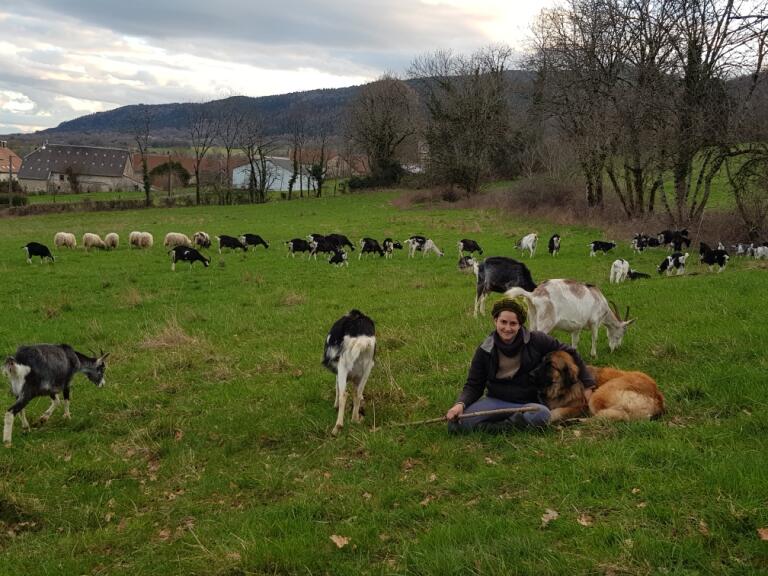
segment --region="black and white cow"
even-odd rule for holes
[[[349,265],[348,260],[348,253],[344,250],[336,250],[328,260],[329,264],[335,265],[339,267]]]
[[[367,255],[372,253],[377,254],[382,258],[385,254],[383,249],[377,240],[369,237],[365,237],[360,240],[360,245],[361,249],[357,259],[362,259],[363,254]]]
[[[246,253],[247,249],[247,245],[238,238],[232,236],[224,235],[216,236],[219,243],[218,251],[220,255],[223,248],[227,248],[233,250],[239,249]]]
[[[401,242],[395,241],[388,237],[383,241],[382,245],[385,255],[386,259],[392,258],[395,249],[402,250],[403,246]]]
[[[260,235],[247,233],[240,236],[240,240],[244,245],[249,246],[256,246],[261,245],[268,249],[269,245],[267,241],[263,239]]]
[[[683,254],[682,252],[674,252],[674,253],[666,257],[657,268],[658,274],[665,273],[669,276],[675,270],[678,276],[685,273],[685,263],[688,257],[688,253]]]
[[[729,258],[727,251],[720,249],[712,250],[710,249],[700,255],[700,263],[705,264],[708,266],[709,271],[712,271],[713,266],[718,265],[718,273],[723,271],[728,262]]]
[[[316,244],[314,241],[309,241],[299,238],[294,238],[294,239],[284,242],[288,248],[288,252],[286,257],[290,255],[295,258],[295,254],[298,252],[311,254]]]
[[[595,256],[596,252],[601,252],[604,254],[608,253],[611,250],[616,246],[616,242],[609,242],[596,240],[589,243],[590,249],[590,256]]]
[[[170,254],[172,266],[172,271],[175,271],[176,262],[183,261],[189,262],[191,271],[194,262],[199,261],[203,263],[204,267],[208,267],[210,263],[210,259],[205,257],[196,249],[184,246],[177,246],[168,252]]]
[[[561,238],[559,234],[555,233],[550,238],[548,244],[548,252],[553,256],[558,256],[560,249],[560,244]]]
[[[490,257],[478,263],[472,263],[476,278],[476,294],[474,310],[474,316],[477,317],[479,311],[484,314],[484,301],[488,294],[492,292],[502,293],[513,287],[518,286],[532,292],[536,287],[529,270],[524,264],[513,259],[505,257]]]
[[[481,256],[483,253],[483,251],[479,244],[474,240],[468,239],[461,239],[458,243],[459,258],[463,257],[465,252],[469,252],[471,256],[474,252],[478,252]]]
[[[104,385],[105,361],[109,354],[103,353],[95,358],[79,353],[66,344],[39,344],[19,347],[14,355],[7,358],[3,365],[2,370],[10,380],[11,392],[16,400],[6,413],[4,422],[3,441],[6,446],[11,446],[14,417],[19,414],[23,429],[28,431],[30,427],[25,414],[25,407],[34,397],[49,396],[53,402],[40,418],[41,422],[47,421],[59,404],[59,394],[63,394],[64,416],[67,420],[71,417],[69,409],[70,384],[75,374],[80,372],[100,388]]]
[[[46,257],[51,262],[56,262],[48,247],[38,242],[30,242],[22,247],[26,253],[26,260],[30,265],[34,256],[40,257],[41,263],[45,261]]]
[[[336,422],[332,434],[337,435],[344,423],[344,415],[347,398],[347,383],[350,382],[355,386],[352,415],[352,422],[360,422],[364,388],[374,365],[375,350],[376,346],[375,327],[373,320],[358,310],[353,309],[334,323],[326,337],[322,364],[336,375],[336,390],[334,407],[338,409]]]

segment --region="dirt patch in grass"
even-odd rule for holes
[[[171,317],[156,333],[146,335],[141,344],[142,347],[148,349],[163,349],[167,350],[176,349],[187,347],[197,347],[202,343],[199,338],[189,335],[179,323],[175,317]]]
[[[307,297],[303,294],[291,291],[286,294],[281,298],[280,303],[281,306],[294,306],[303,304],[307,302]]]
[[[133,308],[142,304],[144,300],[142,293],[136,288],[131,286],[124,291],[120,297],[121,302],[128,308]]]

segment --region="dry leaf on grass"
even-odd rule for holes
[[[344,536],[336,535],[335,534],[330,536],[330,538],[339,549],[344,547],[349,544],[350,538]]]
[[[768,527],[758,528],[757,531],[758,535],[760,539],[764,541],[768,541]]]
[[[702,535],[708,536],[710,533],[708,526],[706,522],[700,519],[698,527],[699,531]]]
[[[581,514],[577,519],[578,524],[579,524],[586,527],[592,525],[593,523],[593,518],[588,514]]]
[[[550,509],[546,509],[544,513],[541,518],[541,528],[547,527],[548,524],[559,517],[559,513],[557,511]]]
[[[434,501],[434,497],[430,495],[427,495],[420,503],[421,506],[424,507],[428,505],[433,499]]]
[[[489,465],[495,465],[498,463],[489,457],[485,457],[485,463]]]

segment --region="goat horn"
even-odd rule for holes
[[[619,313],[618,313],[616,304],[612,301],[608,300],[609,306],[617,318],[620,318]]]
[[[625,319],[625,321],[629,319],[629,306],[627,306],[624,321]]]

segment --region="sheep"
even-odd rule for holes
[[[11,446],[14,417],[19,414],[24,430],[30,429],[25,413],[25,406],[34,398],[40,396],[49,396],[53,402],[40,418],[41,422],[47,421],[59,403],[59,394],[63,394],[64,414],[65,419],[70,419],[69,401],[70,383],[76,372],[83,372],[88,379],[99,387],[104,386],[105,360],[109,354],[102,353],[96,358],[89,357],[74,350],[68,345],[39,344],[19,347],[13,356],[6,358],[1,370],[10,379],[11,392],[15,399],[14,404],[6,411],[4,423],[3,441],[6,446]]]
[[[334,407],[338,409],[336,422],[331,434],[337,435],[344,424],[344,414],[347,397],[347,385],[348,381],[355,385],[352,415],[352,422],[361,422],[361,406],[363,402],[363,392],[374,364],[376,343],[375,326],[373,320],[358,310],[353,309],[334,323],[326,338],[322,363],[329,370],[336,375],[336,390]]]
[[[164,247],[168,249],[174,248],[178,246],[192,247],[192,242],[187,235],[182,233],[170,232],[166,234],[164,241]]]
[[[72,249],[76,248],[77,244],[75,235],[71,233],[67,232],[59,232],[55,234],[54,240],[54,244],[56,248],[66,247]]]
[[[152,234],[148,232],[142,232],[140,235],[138,240],[140,248],[145,249],[152,248],[154,240]]]
[[[211,242],[209,235],[203,231],[198,231],[194,233],[192,240],[195,247],[202,248],[210,248]]]
[[[41,258],[41,263],[47,258],[52,262],[56,262],[48,247],[42,244],[35,242],[30,242],[22,247],[26,253],[26,260],[28,264],[31,264],[33,255]]]
[[[131,231],[128,237],[129,247],[135,247],[140,248],[139,238],[143,232],[137,231]]]
[[[100,237],[99,235],[92,233],[85,233],[82,239],[82,243],[85,250],[88,251],[92,248],[106,249],[107,247],[104,241]]]
[[[113,232],[106,235],[104,240],[105,244],[108,249],[117,249],[119,245],[119,235]]]
[[[626,280],[628,277],[630,270],[630,266],[628,261],[624,259],[617,259],[612,264],[609,278],[609,282],[618,284]]]

